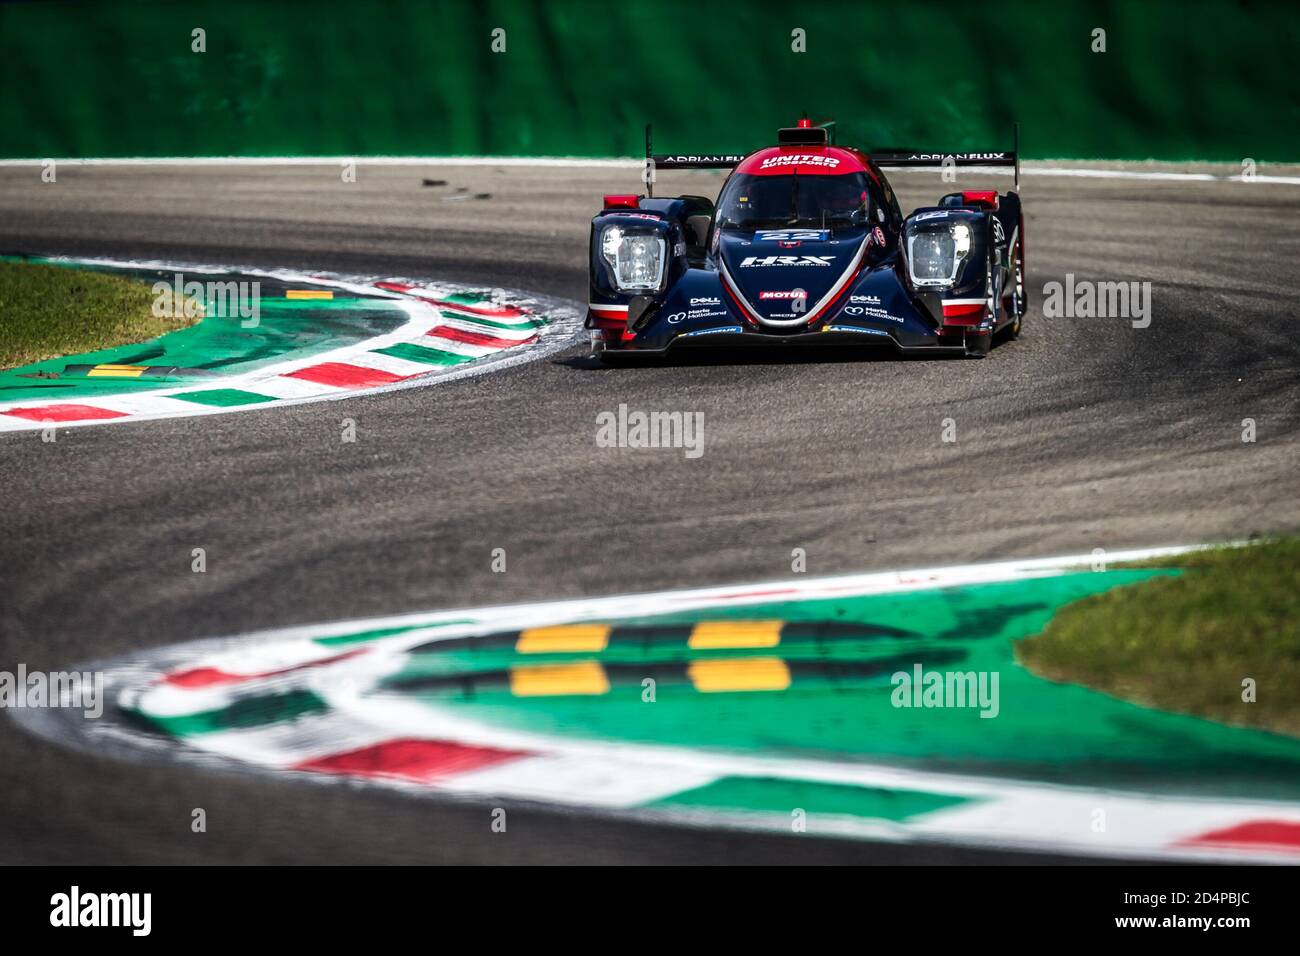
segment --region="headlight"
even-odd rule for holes
[[[910,233],[907,240],[909,273],[914,284],[918,287],[944,287],[952,285],[962,264],[970,251],[971,231],[967,224],[958,222],[948,225],[928,226]]]
[[[662,281],[666,257],[666,242],[660,235],[652,233],[628,232],[616,225],[609,225],[601,234],[600,245],[602,256],[612,269],[617,287],[621,291],[657,291]]]

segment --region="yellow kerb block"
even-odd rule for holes
[[[510,674],[511,693],[517,696],[601,695],[609,691],[609,682],[603,667],[594,661],[581,663],[512,668]]]
[[[87,373],[88,377],[139,377],[149,367],[138,365],[104,364],[93,366]]]
[[[693,662],[688,668],[688,675],[696,690],[702,693],[786,690],[792,681],[788,666],[781,658],[760,658],[710,660]]]
[[[696,623],[687,645],[693,649],[757,648],[775,647],[779,644],[781,628],[784,622],[779,620],[754,620],[750,621],[713,621]]]
[[[603,624],[572,624],[528,629],[520,632],[515,648],[516,652],[529,654],[533,653],[596,652],[604,650],[608,643],[611,626]]]

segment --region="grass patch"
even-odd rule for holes
[[[49,359],[144,341],[196,323],[199,317],[154,317],[152,309],[155,300],[150,283],[114,275],[36,263],[0,262],[0,370]]]
[[[1033,672],[1048,679],[1079,684],[1146,706],[1217,720],[1224,723],[1300,735],[1300,555],[1300,540],[1287,539],[1240,548],[1213,549],[1144,564],[1185,569],[1181,575],[1161,577],[1089,597],[1058,611],[1042,633],[1017,643],[1016,658]],[[1244,678],[1256,681],[1256,703],[1242,702]]]

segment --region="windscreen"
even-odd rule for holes
[[[859,172],[839,175],[761,175],[735,174],[728,180],[718,205],[718,227],[769,228],[786,226],[829,227],[836,225],[862,225],[867,223],[871,202],[866,175]]]

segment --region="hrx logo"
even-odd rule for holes
[[[758,267],[789,266],[801,266],[828,267],[832,265],[834,260],[834,256],[817,256],[809,255],[797,256],[791,255],[789,256],[778,256],[746,257],[741,264],[741,268]]]

